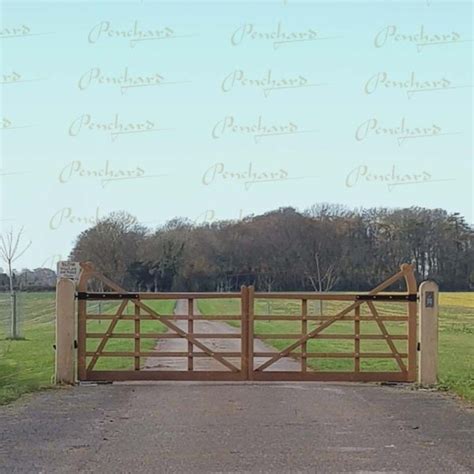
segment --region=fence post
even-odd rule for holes
[[[75,384],[74,358],[75,322],[75,285],[73,281],[65,278],[58,279],[56,290],[56,349],[55,382],[58,384]]]
[[[421,283],[419,290],[419,311],[420,317],[419,346],[418,381],[419,385],[432,385],[437,383],[438,357],[438,295],[439,291],[438,286],[434,281],[426,281]]]

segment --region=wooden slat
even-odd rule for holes
[[[238,339],[242,336],[238,333],[192,333],[192,338],[207,339]],[[168,333],[143,333],[140,338],[167,339],[186,339],[186,337],[178,334]],[[134,333],[113,333],[108,337],[122,339],[133,338],[135,337]],[[93,339],[105,337],[106,333],[87,333],[87,337]]]
[[[301,309],[302,311],[302,315],[301,332],[305,337],[307,333],[307,299],[302,299]],[[306,373],[307,369],[307,361],[306,357],[307,347],[307,340],[301,346],[302,353],[301,362],[301,371]]]
[[[253,320],[258,320],[269,321],[273,320],[280,321],[299,321],[302,319],[300,315],[295,316],[291,315],[255,315]],[[380,320],[384,321],[405,322],[409,320],[408,316],[397,316],[381,315]],[[330,320],[336,316],[307,316],[306,319],[308,321],[323,321]],[[341,321],[354,321],[356,317],[347,315],[337,320]],[[371,321],[376,322],[375,318],[367,316],[361,316],[359,321]]]
[[[304,358],[304,354],[307,354],[307,358],[346,358],[351,359],[355,358],[356,353],[354,352],[347,353],[337,352],[328,353],[322,352],[292,352],[286,357]],[[393,353],[389,352],[367,352],[365,353],[359,353],[359,358],[394,358],[396,357]],[[256,357],[271,357],[276,353],[272,352],[255,352],[254,355]],[[408,357],[408,354],[403,353],[399,355],[404,358]]]
[[[188,333],[193,337],[194,327],[193,319],[194,311],[194,301],[192,298],[188,298],[187,302],[188,306]],[[188,360],[187,358],[188,366],[188,371],[192,371],[194,367],[193,360],[193,343],[188,339]]]
[[[195,315],[193,318],[194,321],[241,321],[241,315],[211,315],[201,316]],[[301,321],[301,316],[287,315],[255,315],[253,320],[258,320],[269,321],[273,320],[280,321]],[[398,316],[380,315],[380,320],[384,321],[403,322],[407,322],[410,318],[407,316]],[[87,314],[86,319],[89,320],[109,320],[113,319],[113,314]],[[159,315],[163,318],[167,318],[173,321],[187,321],[188,319],[187,315]],[[325,321],[334,318],[334,316],[306,316],[307,321]],[[138,319],[143,320],[156,320],[156,318],[148,315],[141,314]],[[354,321],[354,316],[344,316],[338,320],[341,321]],[[137,318],[133,316],[124,316],[120,321],[133,321]],[[360,321],[375,321],[374,317],[365,316],[361,316]]]
[[[354,369],[356,373],[360,372],[360,306],[355,308],[354,323],[354,332],[355,336],[354,343],[354,353],[355,351],[354,360]]]
[[[255,341],[254,336],[254,308],[255,302],[254,295],[255,293],[253,285],[248,288],[248,342],[248,367],[247,380],[253,380],[254,372],[254,345]]]
[[[302,338],[305,334],[255,334],[254,337],[261,339],[297,339]],[[315,339],[356,339],[357,335],[355,334],[317,334],[310,337],[306,340]],[[358,336],[361,339],[385,339],[385,336],[381,334],[362,334]],[[391,338],[395,340],[407,340],[408,336],[406,335],[392,335]]]
[[[241,377],[239,374],[231,372],[205,371],[155,371],[151,370],[143,371],[127,371],[97,371],[85,372],[86,379],[92,381],[112,381],[145,380],[220,381],[240,381]],[[354,382],[358,381],[403,382],[408,382],[407,374],[403,372],[361,372],[357,374],[354,372],[322,372],[324,371],[300,373],[302,372],[287,372],[270,371],[266,372],[256,372],[252,375],[255,381],[293,381],[297,382],[302,381],[349,381]]]
[[[277,299],[300,300],[304,299],[311,300],[320,300],[343,301],[356,301],[356,294],[348,294],[309,292],[255,292],[255,299],[265,300],[272,299],[270,300]]]
[[[296,382],[307,381],[345,382],[343,381],[354,382],[360,381],[371,382],[408,382],[407,372],[358,372],[360,373],[351,372],[309,371],[305,373],[298,371],[293,372],[275,371],[271,371],[256,371],[253,376],[255,381],[292,381]]]
[[[184,357],[188,358],[189,352],[185,351],[180,352],[150,351],[130,352],[132,351],[103,351],[99,357],[156,357],[160,358],[165,357]],[[215,352],[214,355],[218,355],[224,357],[240,357],[242,353],[238,352]],[[192,352],[192,357],[210,358],[214,357],[202,352]],[[96,355],[96,352],[89,351],[85,353],[87,357],[92,357]]]
[[[185,371],[151,370],[136,371],[118,370],[116,371],[90,371],[86,372],[86,379],[90,381],[124,381],[153,380],[184,381],[241,381],[241,374],[236,372],[222,371],[199,371],[195,370],[190,372],[186,370]]]
[[[241,296],[240,292],[186,292],[178,293],[180,292],[160,293],[151,293],[146,292],[142,293],[138,293],[141,300],[145,300],[152,299],[150,300],[161,299],[178,299],[191,298],[195,300],[198,299],[239,299]]]
[[[140,319],[135,319],[134,323],[135,337],[135,343],[134,347],[135,353],[139,353],[141,349],[140,334]],[[135,356],[134,363],[134,367],[135,371],[140,370],[140,356]],[[140,310],[139,306],[135,305],[134,308],[134,313],[136,317],[140,315]]]
[[[417,317],[417,302],[410,302],[408,305],[408,346],[407,350],[410,355],[408,362],[408,381],[415,381],[417,373],[417,328],[418,324]],[[401,266],[405,273],[405,281],[408,292],[415,293],[417,292],[417,285],[414,273],[413,265],[405,264]]]
[[[216,315],[202,316],[194,315],[193,320],[196,321],[241,321],[241,315]],[[88,320],[108,320],[113,319],[113,315],[109,314],[88,314],[86,318]],[[188,321],[188,315],[161,315],[160,313],[160,317],[164,319],[168,319],[172,321]],[[141,314],[138,319],[143,320],[156,320],[156,318],[149,315]],[[120,321],[133,321],[138,318],[132,316],[124,316]],[[406,316],[405,319],[409,319]]]
[[[362,295],[373,295],[376,293],[381,296],[406,296],[408,292],[383,292],[382,290],[386,288],[404,276],[404,271],[400,271],[369,292],[351,293],[314,292],[255,292],[255,299],[263,300],[274,299],[294,299],[298,300],[305,299],[309,300],[350,301],[356,301],[357,296]],[[393,301],[390,303],[400,303],[405,304],[407,301]],[[413,292],[410,290],[408,294]],[[414,292],[416,294],[416,288]]]
[[[249,320],[248,316],[249,308],[249,299],[248,288],[242,285],[241,290],[242,297],[241,298],[241,336],[242,334],[241,343],[241,361],[242,379],[245,380],[247,379],[249,367]]]

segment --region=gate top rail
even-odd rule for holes
[[[295,299],[345,301],[389,301],[412,302],[417,301],[417,294],[394,292],[371,295],[367,293],[347,294],[349,293],[313,292],[255,292],[253,297],[261,299]],[[152,299],[217,299],[240,298],[242,293],[232,292],[125,292],[78,292],[76,297],[80,300],[108,300],[139,299],[143,300]]]
[[[77,294],[77,299],[82,300],[110,300],[133,299],[147,300],[156,299],[194,299],[241,298],[241,292],[160,292],[83,292],[79,291]]]

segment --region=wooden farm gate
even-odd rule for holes
[[[240,293],[172,293],[128,292],[100,273],[89,263],[84,263],[76,294],[78,302],[78,379],[83,381],[168,380],[240,381],[388,381],[411,382],[416,378],[417,285],[411,265],[404,264],[398,272],[367,293],[257,292],[251,287],[242,286]],[[156,308],[156,303],[166,301],[187,301],[186,314],[165,314]],[[219,310],[209,315],[200,315],[197,302],[210,300],[219,308],[219,301],[225,300],[223,307],[239,308],[228,315]],[[200,332],[199,325],[215,321],[229,322],[229,331]],[[168,339],[179,339],[184,345],[182,350],[167,351],[159,346]],[[406,285],[406,292],[391,292],[383,291],[401,279]],[[235,341],[233,351],[219,349],[219,345],[230,339]],[[214,364],[203,368],[198,364],[205,358]],[[182,366],[160,362],[182,360]],[[326,311],[315,311],[322,300]],[[292,360],[292,370],[288,370],[284,360]],[[95,285],[103,291],[88,291]],[[274,327],[283,328],[283,332],[274,333]],[[150,341],[158,341],[156,346],[150,348]],[[124,340],[130,345],[126,350],[123,346]],[[147,349],[143,349],[143,341],[147,341]],[[265,341],[272,341],[271,345],[264,345]],[[159,362],[150,364],[151,359]]]

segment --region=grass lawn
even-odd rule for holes
[[[54,372],[55,314],[55,294],[50,291],[40,293],[24,293],[19,296],[20,334],[26,339],[15,341],[7,340],[9,319],[9,296],[3,294],[0,298],[0,404],[14,400],[24,393],[51,387]],[[100,370],[133,368],[133,358],[100,358],[95,369]],[[133,343],[133,339],[110,339],[105,347],[105,351],[122,350],[128,351]],[[146,302],[154,309],[163,314],[172,314],[175,305],[174,301]],[[161,323],[154,321],[143,321],[141,331],[146,332],[162,332],[166,329]],[[105,332],[110,321],[88,321],[87,332]],[[133,322],[126,321],[117,325],[115,332],[133,332]],[[141,350],[151,350],[155,344],[155,339],[141,339]],[[102,313],[114,313],[115,303],[102,303]],[[88,342],[88,350],[93,350],[101,340],[95,339]],[[126,308],[132,315],[133,308]]]
[[[474,293],[440,293],[439,372],[440,388],[451,390],[468,400],[474,400]],[[285,300],[270,300],[258,299],[255,314],[294,315],[301,314],[301,303]],[[301,332],[301,322],[285,321],[255,321],[255,334],[289,334]],[[201,300],[198,305],[202,314],[240,314],[240,304],[239,300]],[[350,340],[320,340],[308,341],[308,352],[354,352],[354,342]],[[308,365],[316,370],[345,371],[352,371],[354,367],[353,359],[345,359],[309,358]],[[395,371],[400,370],[393,359],[361,359],[361,371]],[[379,303],[375,305],[381,315],[405,315],[406,305],[398,303]],[[361,352],[390,352],[387,344],[382,340],[361,340]],[[350,321],[340,321],[323,331],[327,334],[352,334],[354,330],[354,323]],[[333,315],[347,306],[344,302],[324,302],[323,315]],[[384,322],[390,334],[406,334],[406,322]],[[372,322],[361,322],[361,334],[381,334],[378,326]],[[296,339],[266,339],[265,342],[280,350],[291,344]],[[308,315],[321,315],[320,302],[308,302]],[[407,353],[406,341],[393,341],[401,353]],[[361,307],[361,316],[370,314],[366,304]],[[308,322],[308,331],[314,329],[319,322]],[[237,327],[240,322],[228,322]]]

